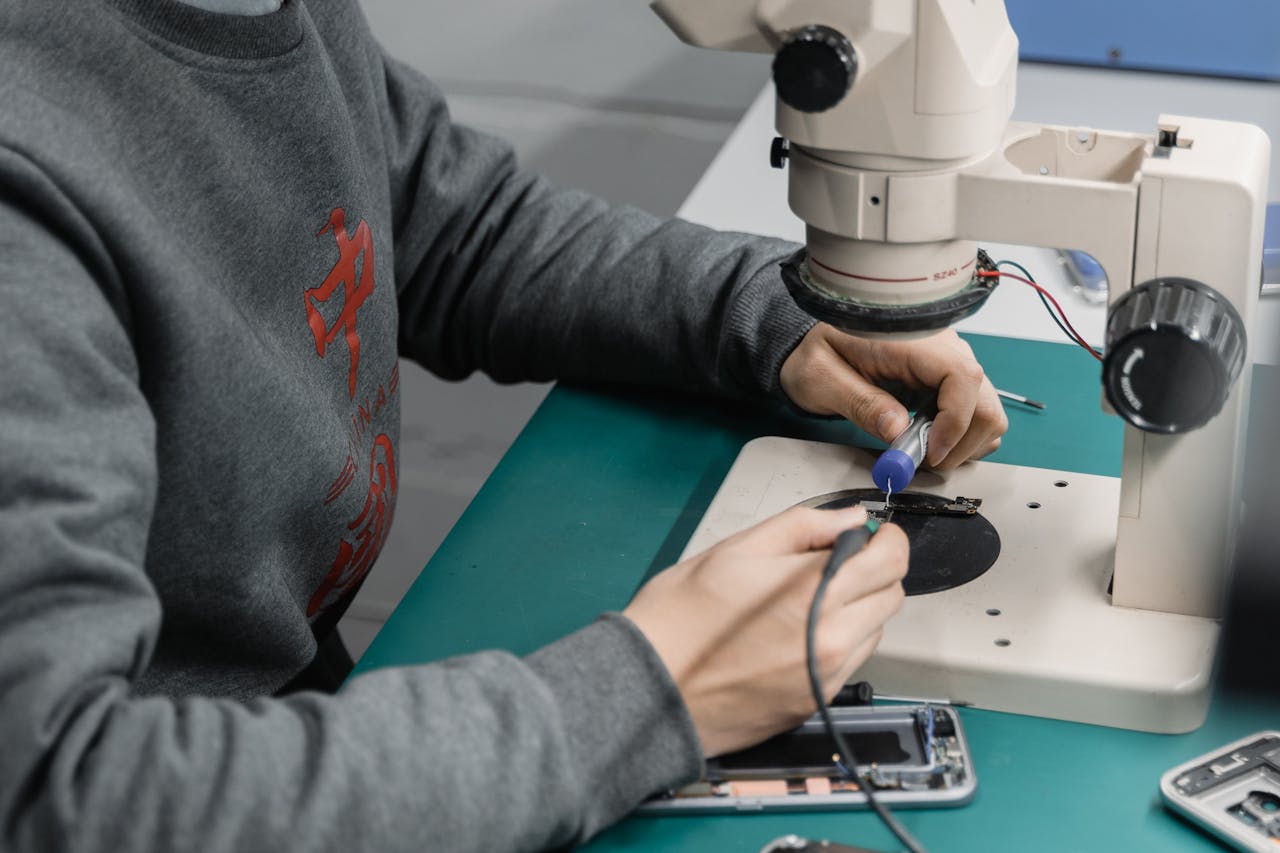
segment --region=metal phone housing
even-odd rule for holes
[[[1265,852],[1280,849],[1280,731],[1262,731],[1241,739],[1175,767],[1164,774],[1160,781],[1161,796],[1167,806],[1239,850]]]
[[[654,815],[779,811],[860,810],[868,807],[866,797],[834,761],[835,748],[819,717],[815,716],[796,728],[749,749],[707,760],[703,780],[651,800],[641,806],[638,813]],[[958,710],[937,703],[831,708],[833,722],[851,744],[863,776],[873,786],[878,800],[893,809],[961,806],[973,800],[978,781]]]

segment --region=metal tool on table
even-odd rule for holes
[[[711,48],[772,53],[779,136],[769,155],[774,166],[788,168],[789,206],[806,223],[806,245],[782,266],[786,285],[803,310],[854,335],[909,338],[929,335],[979,310],[1003,275],[976,241],[1073,248],[1094,258],[1109,284],[1103,383],[1108,408],[1126,421],[1120,479],[982,462],[914,481],[912,489],[983,495],[982,514],[1000,531],[1000,555],[989,572],[945,591],[910,596],[860,675],[899,695],[928,695],[943,685],[987,708],[1162,732],[1193,730],[1204,720],[1230,558],[1241,516],[1242,449],[1249,387],[1241,377],[1258,296],[1270,141],[1253,125],[1167,115],[1146,135],[1012,121],[1019,44],[999,0],[654,0],[656,12],[686,42]],[[777,440],[747,444],[689,545],[700,549],[760,518],[817,494],[870,484],[868,457],[850,448]]]
[[[807,839],[793,834],[778,838],[768,843],[761,849],[760,853],[877,853],[867,848],[857,847],[824,840],[818,841]]]
[[[1047,407],[1043,402],[1029,398],[1023,395],[997,388],[996,393],[1001,399],[1021,404],[1037,410],[1043,410]]]

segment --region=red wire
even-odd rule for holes
[[[1033,288],[1048,299],[1056,309],[1063,322],[1077,343],[1099,362],[1104,360],[1083,338],[1076,330],[1067,317],[1066,313],[1053,295],[1045,288],[1027,278],[1012,273],[1001,271],[979,271],[978,276],[987,278],[996,277],[1010,278]]]

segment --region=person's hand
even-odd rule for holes
[[[781,388],[795,405],[813,414],[843,416],[867,432],[888,442],[896,438],[909,424],[909,414],[902,404],[879,386],[893,382],[915,389],[937,389],[938,414],[930,433],[926,463],[937,470],[947,470],[996,450],[1009,423],[996,392],[967,344],[949,329],[926,338],[908,341],[862,339],[848,335],[822,322],[813,327],[783,364],[780,373]]]
[[[816,711],[808,682],[805,645],[807,613],[830,548],[840,532],[865,523],[866,511],[858,507],[838,511],[792,508],[658,574],[642,588],[624,612],[649,640],[676,682],[696,727],[706,756],[713,756],[744,748],[797,725]],[[903,531],[892,525],[883,525],[861,552],[849,559],[832,579],[824,598],[815,639],[817,664],[828,699],[832,697],[877,646],[885,621],[901,607],[904,595],[901,580],[907,571],[908,545]]]

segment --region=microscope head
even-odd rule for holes
[[[773,76],[777,92],[775,166],[790,160],[789,199],[792,209],[806,224],[806,248],[783,267],[788,286],[804,310],[853,334],[924,335],[945,327],[980,308],[995,279],[978,277],[980,263],[975,242],[947,237],[922,242],[911,218],[953,198],[921,198],[918,208],[887,200],[889,177],[898,174],[928,175],[958,171],[989,156],[1001,143],[1014,103],[1018,43],[1000,0],[729,0],[655,0],[654,9],[686,42],[706,47],[774,53]]]

